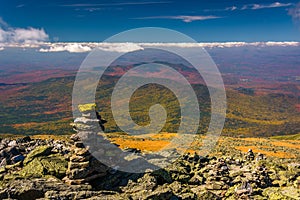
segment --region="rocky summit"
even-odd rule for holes
[[[131,173],[118,170],[117,166],[109,165],[110,158],[117,154],[126,156],[137,160],[136,165],[140,158],[150,156],[137,149],[131,148],[123,149],[117,148],[112,152],[110,148],[105,148],[108,143],[117,147],[119,146],[112,143],[102,135],[95,134],[96,127],[103,127],[104,121],[101,116],[92,109],[81,107],[82,115],[74,120],[73,127],[76,133],[65,140],[51,139],[33,139],[28,136],[15,139],[3,138],[0,143],[0,199],[20,199],[24,200],[43,199],[63,200],[72,199],[168,199],[174,200],[179,199],[277,199],[300,199],[300,160],[292,162],[280,162],[260,153],[254,153],[251,148],[243,155],[225,156],[202,156],[195,153],[187,153],[181,156],[174,150],[165,151],[151,160],[153,164],[165,162],[168,157],[173,157],[178,159],[168,163],[163,169],[150,169],[143,173]],[[98,147],[86,145],[88,140],[88,144],[97,143]],[[106,164],[98,160],[99,155]],[[121,163],[127,160],[120,160]]]
[[[1,183],[0,199],[300,199],[300,163],[278,163],[267,157],[260,159],[261,154],[248,153],[255,156],[253,158],[247,154],[243,157],[202,157],[196,154],[186,154],[180,157],[166,168],[144,173],[127,173],[106,166],[93,157],[80,142],[52,140],[32,139],[28,137],[13,139],[1,139],[1,162],[0,173]]]

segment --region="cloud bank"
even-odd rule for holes
[[[140,45],[136,43],[47,43],[44,48],[39,49],[40,52],[54,52],[67,51],[73,53],[77,53],[88,52],[95,48],[97,48],[104,51],[117,52],[129,52],[139,50],[143,50],[144,48]]]
[[[55,43],[51,44],[47,44],[48,48],[42,48],[38,50],[41,52],[56,52],[67,51],[73,53],[78,53],[91,51],[92,49],[93,48],[88,45],[84,45],[79,43],[71,43],[67,44],[63,43]]]
[[[73,53],[90,52],[92,49],[97,48],[104,51],[115,52],[129,52],[138,50],[142,50],[146,48],[165,47],[193,48],[197,47],[200,48],[228,48],[249,46],[258,47],[293,47],[300,46],[300,42],[276,42],[271,41],[267,42],[254,42],[250,43],[244,42],[227,42],[221,43],[217,42],[213,43],[47,43],[41,44],[40,52],[56,52],[67,51]],[[36,48],[36,46],[33,47]]]
[[[96,48],[104,51],[115,52],[129,52],[139,50],[144,50],[145,48],[168,47],[191,48],[223,48],[246,47],[282,47],[295,47],[300,46],[300,42],[295,42],[291,41],[281,42],[267,41],[269,42],[254,42],[250,43],[244,42],[224,42],[202,43],[128,43],[109,43],[101,42],[103,43],[87,42],[75,42],[69,43],[65,42],[53,43],[48,42],[30,43],[0,43],[0,50],[4,50],[6,46],[7,47],[18,48],[34,48],[43,53],[52,52],[63,52],[78,53],[89,52]]]

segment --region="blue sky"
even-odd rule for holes
[[[50,1],[30,0],[26,1],[18,0],[0,0],[0,23],[1,27],[0,32],[0,43],[1,41],[1,32],[11,30],[21,29],[28,30],[30,26],[35,29],[43,29],[44,34],[40,32],[34,37],[42,37],[42,40],[66,42],[74,42],[91,41],[100,42],[113,35],[129,29],[141,27],[161,27],[173,29],[179,31],[188,35],[200,42],[216,42],[239,41],[251,42],[258,41],[300,41],[300,27],[298,21],[300,14],[298,1],[229,1],[225,0],[221,1],[209,1],[195,0],[191,1],[161,0],[124,1],[116,0],[99,1],[83,0],[74,0],[70,1],[56,0]]]

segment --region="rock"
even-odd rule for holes
[[[161,151],[156,154],[149,154],[134,148],[110,150],[112,145],[106,138],[104,134],[99,135],[93,131],[105,122],[96,111],[94,105],[83,107],[82,117],[75,119],[73,125],[77,133],[71,136],[71,141],[33,139],[26,137],[13,140],[4,138],[0,143],[0,199],[10,198],[17,199],[117,199],[231,199],[300,199],[300,181],[299,177],[300,171],[300,165],[295,161],[288,164],[277,160],[272,160],[260,154],[255,157],[256,161],[254,161],[254,152],[250,149],[245,157],[248,160],[243,160],[243,155],[231,156],[203,157],[197,154],[187,154],[180,156],[175,149]],[[136,174],[119,171],[119,165],[106,166],[94,157],[95,155],[102,160],[109,161],[120,155],[125,155],[126,159],[122,160],[122,164],[131,161],[126,167],[135,167],[140,165],[142,159],[146,158],[153,164],[167,163],[162,169],[153,171],[151,167],[144,173]],[[87,140],[91,145],[85,146]]]
[[[294,187],[300,190],[300,176],[298,176],[298,177],[294,182]]]
[[[67,175],[68,173],[69,175],[68,177],[72,179],[83,179],[89,175],[90,173],[91,172],[87,169],[77,169],[77,168],[72,170],[68,169]]]
[[[122,190],[125,193],[130,194],[139,192],[144,191],[152,191],[157,185],[157,181],[155,177],[150,175],[151,174],[146,173],[145,175],[137,180],[137,182],[129,181],[127,185],[128,186],[123,187]]]
[[[46,156],[50,154],[52,149],[52,147],[48,146],[38,146],[27,155],[24,161],[24,164],[27,164],[28,163],[35,158],[41,156]]]
[[[80,168],[87,168],[89,165],[89,161],[85,161],[87,162],[69,162],[68,165],[68,169],[73,170],[71,169]]]
[[[173,173],[172,176],[173,179],[182,183],[188,183],[188,182],[190,179],[190,175],[188,174]]]
[[[21,155],[17,155],[11,158],[11,161],[14,163],[16,163],[24,160],[26,158],[24,156],[20,154]]]
[[[14,140],[10,141],[7,145],[9,147],[13,147],[17,146],[17,142]]]
[[[84,156],[82,157],[90,156],[90,154],[88,150],[86,149],[78,148],[74,148],[74,154],[77,156]]]
[[[7,191],[10,197],[14,199],[30,200],[44,197],[44,193],[40,185],[36,185],[32,182],[23,180],[25,181],[13,181],[9,186],[8,191]]]
[[[61,155],[53,154],[54,155],[47,156],[43,156],[34,158],[28,163],[25,166],[18,174],[22,177],[27,178],[34,177],[38,178],[43,177],[47,175],[51,175],[56,177],[61,178],[65,175],[67,167],[67,163],[65,159]]]
[[[155,170],[155,171],[151,173],[151,175],[156,177],[156,179],[163,183],[171,183],[172,181],[172,179],[169,172],[163,169],[158,169],[160,170]]]
[[[171,189],[167,187],[168,188],[164,187],[158,187],[156,190],[149,195],[146,196],[146,199],[160,200],[161,199],[170,199],[176,197],[176,195],[174,195]],[[135,199],[139,199],[141,198],[137,198]]]
[[[253,153],[252,149],[249,149],[246,155],[245,156],[246,160],[251,161],[253,161],[255,157],[254,153]]]
[[[14,164],[8,165],[6,165],[5,168],[7,170],[16,170],[21,166],[21,162],[19,162]]]
[[[70,139],[76,142],[76,141],[80,141],[80,138],[78,134],[75,134],[71,135]]]
[[[84,146],[83,142],[77,141],[77,143],[76,141],[74,145],[76,145],[74,146],[80,148],[84,148]]]
[[[141,153],[141,150],[134,148],[128,148],[128,147],[124,149],[124,152],[137,153]]]
[[[221,200],[221,197],[217,195],[210,191],[205,190],[200,192],[199,192],[198,196],[202,198],[199,199],[208,199]]]
[[[81,113],[89,113],[90,111],[94,111],[96,108],[96,104],[94,103],[87,103],[89,104],[84,104],[78,105],[78,108]]]
[[[262,194],[264,195],[262,196],[269,198],[267,199],[278,200],[286,200],[290,199],[290,198],[286,196],[281,193],[280,188],[277,188],[271,187],[266,189],[265,189]]]
[[[74,186],[68,186],[59,180],[55,178],[49,178],[36,178],[17,180],[13,180],[8,183],[5,185],[6,189],[0,192],[0,197],[5,196],[3,197],[7,196],[13,199],[29,199],[29,200],[42,198],[43,200],[46,196],[46,200],[49,196],[47,196],[47,191],[55,191],[55,193],[72,193],[77,194],[82,192],[79,191],[83,191],[83,193],[87,192],[91,190],[91,187],[86,185]],[[58,199],[64,199],[64,198],[55,198]],[[65,197],[66,200],[67,198]]]
[[[70,157],[70,161],[73,162],[83,162],[87,161],[92,157],[90,156],[85,156],[73,155]]]
[[[300,199],[300,191],[299,187],[298,189],[294,189],[296,188],[292,186],[290,186],[281,188],[280,187],[281,193],[282,194],[287,197],[293,199],[293,198],[296,199]]]
[[[7,199],[8,198],[8,194],[7,189],[2,189],[4,190],[0,190],[0,199]]]
[[[83,124],[96,124],[94,123],[98,124],[99,120],[97,119],[93,119],[85,117],[79,117],[74,120],[74,124],[80,123]]]
[[[204,182],[204,178],[200,176],[197,174],[195,174],[189,181],[190,184],[195,185],[199,185],[203,183]]]
[[[253,191],[252,187],[249,182],[245,181],[241,184],[241,186],[235,189],[235,192],[236,196],[240,197],[243,196],[249,196],[251,195]]]
[[[77,191],[79,192],[73,191],[47,191],[45,195],[45,198],[48,199],[89,199],[93,197],[96,199],[110,199],[109,197],[109,196],[113,197],[111,199],[120,199],[116,197],[118,196],[116,192],[110,191]]]
[[[12,146],[14,147],[7,147],[5,150],[4,156],[2,157],[11,158],[12,157],[20,154],[19,150],[15,147],[17,146]]]
[[[27,136],[20,138],[16,139],[17,144],[26,143],[31,141],[31,138],[28,136]]]
[[[256,161],[264,160],[265,159],[265,155],[261,153],[258,153],[256,159]]]
[[[7,165],[7,159],[5,158],[3,158],[0,163],[0,167],[3,167]]]
[[[210,183],[206,185],[206,189],[211,190],[216,190],[227,189],[227,186],[222,182],[213,182],[211,183]]]
[[[103,137],[96,134],[99,130],[99,124],[104,131],[103,123],[106,123],[101,118],[98,112],[96,112],[96,106],[93,102],[91,104],[78,105],[79,110],[82,114],[82,117],[79,117],[74,120],[74,123],[71,123],[74,129],[78,133],[72,135],[71,138],[73,145],[70,152],[72,155],[69,162],[67,171],[66,176],[63,180],[68,184],[81,184],[84,182],[88,183],[107,174],[108,168],[103,164],[98,161],[93,157],[89,151],[94,152],[102,152],[97,149],[92,149],[99,146],[100,150],[105,146],[101,144]],[[91,143],[95,143],[90,149],[86,148],[83,141]],[[106,150],[101,153],[104,153],[100,156],[113,156],[108,154],[111,153]],[[121,152],[112,152],[119,156],[120,153]]]

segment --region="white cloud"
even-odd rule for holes
[[[6,41],[7,36],[8,38],[8,33],[0,28],[0,42]]]
[[[46,43],[42,46],[45,46],[38,51],[43,52],[51,52],[68,51],[73,53],[76,52],[88,52],[95,48],[98,48],[104,51],[115,52],[129,52],[139,50],[143,50],[144,48],[167,47],[191,48],[195,47],[208,48],[230,48],[234,47],[253,46],[265,47],[268,46],[280,46],[284,47],[291,46],[300,46],[300,42],[276,42],[270,41],[268,42],[254,42],[250,43],[242,42],[231,42],[217,43],[219,42],[211,43]]]
[[[182,20],[184,22],[188,23],[194,21],[200,21],[212,19],[222,18],[222,17],[210,15],[208,16],[197,16],[183,15],[180,15],[176,16],[153,16],[147,17],[133,18],[136,19],[173,19]]]
[[[0,43],[1,46],[4,47],[19,48],[40,48],[40,47],[45,45],[45,43],[43,42],[27,43],[16,43],[10,42],[12,43]]]
[[[254,42],[250,43],[244,42],[225,42],[203,43],[141,43],[139,44],[143,47],[154,47],[163,46],[172,47],[191,48],[195,47],[212,48],[229,48],[234,47],[253,46],[263,47],[270,46],[280,46],[284,47],[289,46],[300,46],[300,42],[276,42],[271,41],[267,42]]]
[[[4,50],[4,47],[0,47],[0,51]]]
[[[200,48],[222,48],[245,47],[249,46],[260,47],[272,47],[276,46],[281,47],[291,47],[300,46],[300,42],[291,41],[281,42],[267,41],[269,42],[253,42],[249,43],[245,42],[224,42],[202,43],[91,43],[93,42],[67,43],[62,42],[56,43],[45,42],[33,43],[0,43],[0,51],[7,47],[22,48],[36,48],[40,52],[59,52],[66,51],[72,53],[78,53],[89,52],[96,48],[104,51],[113,52],[129,52],[139,50],[144,50],[145,48],[168,47],[191,48],[199,47]]]
[[[48,36],[43,29],[29,28],[26,29],[22,28],[14,28],[4,29],[0,28],[0,43],[36,43],[48,40],[49,37]]]
[[[42,48],[38,51],[43,52],[55,52],[68,51],[73,53],[88,52],[92,50],[92,48],[86,45],[83,45],[79,43],[50,43],[49,46],[51,48]]]
[[[170,17],[170,19],[179,19],[183,21],[188,23],[193,21],[197,21],[201,20],[200,21],[204,20],[213,19],[221,18],[222,17],[214,16],[172,16],[174,17]]]
[[[273,2],[275,3],[267,4],[252,4],[244,5],[241,9],[241,10],[245,10],[249,9],[254,10],[262,9],[271,8],[288,7],[292,5],[292,3],[287,3]]]
[[[138,50],[142,50],[144,49],[140,44],[136,43],[104,43],[100,43],[96,46],[100,49],[105,51],[122,52],[129,52]]]
[[[226,12],[228,10],[233,11],[238,9],[238,7],[234,6],[229,7],[225,8]]]
[[[275,3],[263,4],[247,4],[240,6],[235,6],[235,5],[228,7],[220,9],[209,9],[203,10],[207,12],[224,11],[229,11],[246,10],[252,10],[267,9],[276,8],[285,7],[289,7],[295,4],[293,3],[287,3],[273,2]]]
[[[29,43],[34,42],[45,41],[47,40],[49,36],[47,35],[43,29],[39,29],[31,28],[31,27],[27,29],[18,28],[13,30],[12,37],[13,35],[12,39],[16,42],[22,42]]]
[[[142,48],[139,44],[133,43],[46,43],[44,48],[39,49],[40,52],[54,52],[67,51],[73,53],[89,52],[90,51],[95,48],[99,48],[100,50],[114,52],[129,52],[137,50],[143,50],[143,46]]]
[[[268,46],[299,46],[300,43],[298,42],[276,42],[268,41],[270,42],[266,42],[265,45]]]
[[[6,45],[10,45],[16,43],[28,44],[32,44],[46,41],[49,37],[44,30],[45,29],[38,29],[30,27],[28,28],[16,28],[10,27],[1,17],[0,19],[0,43],[5,43]]]

